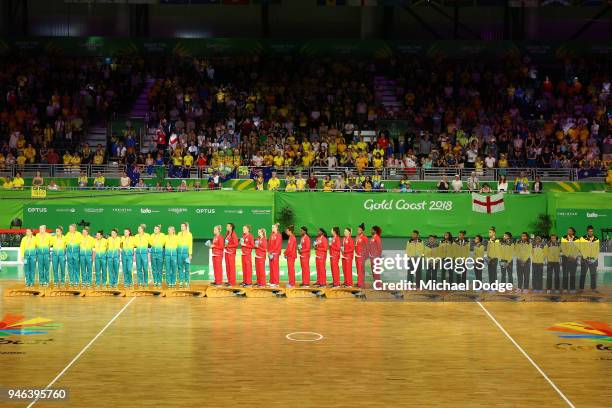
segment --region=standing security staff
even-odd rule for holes
[[[587,272],[590,273],[590,286],[592,291],[596,293],[598,260],[600,249],[600,242],[598,238],[593,235],[593,226],[589,225],[587,228],[587,234],[582,237],[579,241],[579,246],[582,259],[580,279],[580,291],[584,290]]]
[[[577,264],[580,253],[578,245],[578,239],[575,235],[575,229],[571,226],[566,233],[568,234],[561,239],[561,251],[563,255],[562,260],[563,265],[562,282],[563,290],[568,291],[571,293],[575,293],[576,289],[576,278]]]
[[[560,279],[560,268],[561,248],[560,243],[556,234],[551,234],[550,239],[545,248],[545,254],[547,266],[547,293],[551,293],[553,285],[553,276],[554,278],[554,293],[559,293],[561,288]]]
[[[486,250],[488,262],[487,263],[489,280],[489,284],[497,281],[498,274],[497,273],[498,263],[500,255],[500,240],[496,238],[496,230],[494,226],[489,229],[489,237]]]
[[[413,230],[411,239],[407,242],[406,247],[406,253],[409,259],[416,259],[409,264],[411,267],[416,265],[416,269],[414,271],[408,270],[407,280],[415,283],[419,288],[422,280],[422,267],[421,263],[424,256],[425,250],[425,245],[422,240],[419,236],[419,230]]]
[[[465,265],[465,261],[470,255],[470,241],[466,237],[466,230],[459,231],[458,237],[455,240],[453,244],[453,256],[455,260],[462,259],[462,265]],[[467,270],[466,270],[457,276],[457,283],[467,283]]]

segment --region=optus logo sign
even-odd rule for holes
[[[0,336],[9,336],[32,335],[46,334],[51,331],[61,327],[61,324],[55,323],[50,319],[42,317],[37,317],[24,320],[24,316],[18,315],[5,314],[0,324]]]
[[[27,209],[28,214],[29,213],[46,213],[48,212],[48,208],[44,207],[31,207]]]
[[[215,214],[216,210],[217,209],[211,208],[197,208],[196,210],[196,214]]]

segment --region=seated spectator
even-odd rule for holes
[[[139,179],[138,183],[136,184],[135,188],[141,190],[146,190],[148,188],[146,184],[145,184],[143,179]]]
[[[198,180],[194,182],[193,189],[196,191],[198,191],[202,189],[201,182]]]
[[[187,184],[185,180],[182,180],[177,190],[179,192],[186,192],[187,190]]]
[[[55,180],[52,179],[49,183],[47,187],[47,190],[53,191],[57,191],[59,190],[59,186],[56,184]]]
[[[306,186],[306,180],[303,178],[302,173],[299,173],[297,178],[296,181],[296,190],[299,191],[304,191]]]
[[[174,190],[174,189],[170,182],[167,182],[165,188],[166,192],[173,192]]]
[[[32,180],[32,186],[40,187],[41,186],[44,184],[44,180],[42,176],[41,175],[40,171],[37,171],[34,178]]]
[[[410,187],[410,182],[407,178],[405,174],[400,181],[399,184],[400,193],[401,192],[408,192],[408,190]]]
[[[297,189],[296,183],[295,179],[288,179],[286,182],[285,192],[295,192]]]
[[[124,188],[125,189],[130,187],[131,185],[131,181],[126,172],[123,172],[121,177],[120,178],[120,188]]]
[[[308,186],[309,190],[314,190],[316,189],[318,184],[318,180],[317,179],[313,173],[311,173],[308,178],[306,182],[306,183]]]
[[[515,192],[520,193],[529,193],[529,182],[525,172],[521,172],[519,178],[518,176],[515,180]]]
[[[437,190],[440,192],[448,192],[449,190],[449,184],[446,176],[443,176],[442,178],[437,185]]]
[[[88,178],[85,173],[86,172],[81,172],[77,180],[78,185],[79,189],[84,189],[88,187]]]
[[[11,177],[6,177],[4,180],[3,185],[3,189],[10,190],[14,188],[13,181]]]
[[[275,171],[273,171],[271,177],[268,181],[268,190],[273,191],[275,191],[279,189],[281,183]]]
[[[492,191],[488,183],[484,183],[481,189],[480,188],[480,193],[491,193]]]
[[[324,192],[330,192],[334,190],[335,183],[334,182],[329,175],[326,175],[324,178],[322,185],[322,188]]]
[[[20,190],[24,188],[25,184],[24,178],[22,176],[21,172],[17,172],[15,177],[13,178],[12,183],[13,188],[16,189]]]
[[[364,191],[369,192],[373,190],[374,186],[374,185],[370,176],[367,176],[364,181],[362,185],[362,187]]]
[[[461,179],[459,174],[457,174],[456,176],[455,174],[455,179],[451,182],[452,188],[454,192],[461,192],[463,187],[463,183]]]
[[[102,174],[101,172],[98,172],[95,177],[93,183],[94,187],[98,189],[101,189],[105,187],[105,178]]]

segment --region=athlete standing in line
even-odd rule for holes
[[[134,238],[136,257],[137,282],[140,287],[148,287],[148,270],[149,264],[148,260],[150,235],[145,232],[146,224],[141,224],[138,228],[138,232]]]
[[[262,287],[266,286],[266,282],[265,263],[267,256],[267,247],[268,247],[265,229],[262,228],[258,230],[258,236],[255,242],[255,259],[256,279],[257,277],[256,286],[258,287]]]
[[[221,286],[223,278],[223,265],[224,243],[224,239],[221,233],[221,225],[215,226],[213,231],[214,235],[212,242],[207,241],[207,245],[209,245],[211,249],[212,253],[212,263],[214,278],[213,286]]]
[[[320,227],[317,232],[317,237],[315,241],[315,250],[317,279],[315,287],[322,287],[326,286],[326,259],[327,255],[328,243],[327,233]]]
[[[177,259],[178,237],[176,234],[175,227],[173,226],[168,227],[165,243],[164,259],[166,275],[166,283],[168,288],[172,289],[175,287],[177,278]]]
[[[358,226],[357,231],[358,231],[355,244],[355,254],[356,266],[358,278],[357,286],[361,288],[365,288],[365,262],[368,255],[368,240],[364,233],[365,229],[365,225],[363,223]]]
[[[121,239],[118,235],[117,229],[112,229],[110,235],[107,239],[107,268],[109,279],[109,286],[114,289],[118,287],[119,265],[119,261],[121,245]]]
[[[332,287],[336,288],[340,286],[340,275],[339,262],[341,255],[342,249],[342,245],[341,240],[339,235],[340,233],[339,227],[335,226],[336,227],[332,227],[332,236],[330,242],[329,250],[330,254],[330,264],[332,276]]]
[[[343,286],[349,287],[353,287],[352,267],[353,259],[353,255],[355,246],[354,241],[352,237],[352,230],[348,227],[344,229],[344,237],[342,241],[342,268],[344,281]]]
[[[192,234],[189,230],[189,224],[186,222],[181,224],[181,230],[178,235],[177,261],[179,280],[179,284],[181,288],[183,287],[188,288],[190,281],[190,266],[192,258],[193,238]]]
[[[33,287],[35,282],[36,266],[36,240],[32,233],[32,228],[27,228],[25,232],[25,236],[21,239],[20,246],[20,254],[22,259],[24,263],[25,275],[25,287]]]
[[[80,257],[80,243],[82,236],[80,232],[76,228],[76,224],[70,224],[68,233],[66,235],[66,246],[67,264],[70,283],[70,287],[75,288],[79,285]]]
[[[96,277],[96,283],[101,290],[104,285],[108,285],[107,276],[107,252],[108,244],[106,239],[104,238],[102,229],[96,233],[94,248],[94,265]]]
[[[135,246],[134,239],[131,234],[131,230],[127,227],[124,231],[124,234],[121,238],[121,258],[122,270],[124,278],[124,287],[132,288],[133,284],[133,276],[132,269],[134,261],[134,248]]]
[[[164,249],[166,242],[166,236],[161,231],[161,225],[155,225],[153,234],[150,235],[149,240],[151,259],[151,267],[153,278],[154,286],[161,288],[162,286],[164,254]]]
[[[289,226],[286,230],[286,234],[288,235],[288,243],[286,248],[284,252],[284,255],[287,260],[288,276],[288,283],[287,287],[293,287],[296,285],[295,272],[295,263],[297,256],[297,244],[293,226]]]
[[[310,286],[310,264],[311,242],[310,238],[308,235],[308,231],[306,227],[302,226],[300,230],[301,237],[299,246],[298,246],[302,276],[302,287],[306,287]]]
[[[246,224],[243,228],[243,234],[240,241],[241,247],[241,260],[243,275],[243,280],[240,286],[250,287],[252,284],[252,250],[254,249],[255,245],[254,239],[251,233],[251,226]]]
[[[270,262],[269,266],[270,270],[269,282],[271,287],[278,287],[280,282],[279,260],[282,250],[282,236],[279,231],[279,224],[273,224],[270,236],[268,250]]]
[[[52,256],[53,276],[54,286],[58,287],[66,285],[65,284],[66,256],[66,237],[62,234],[63,228],[59,225],[56,229],[55,235],[52,240],[53,249]]]
[[[374,274],[374,265],[376,262],[376,260],[382,257],[382,244],[381,237],[382,231],[379,226],[373,226],[371,230],[371,236],[368,251],[369,249],[369,254],[372,271],[372,275],[374,280],[381,280],[381,274]]]
[[[235,228],[233,223],[228,223],[226,226],[226,233],[224,242],[225,246],[224,254],[225,262],[225,267],[227,282],[229,286],[236,286],[236,251],[238,244],[238,239],[236,234],[234,230]]]
[[[89,231],[89,227],[85,227],[81,233],[82,238],[80,244],[80,262],[81,282],[83,287],[88,288],[93,285],[92,280],[93,252],[95,244],[94,238],[90,236]]]
[[[40,285],[47,287],[49,283],[50,250],[52,243],[52,237],[46,230],[46,225],[40,225],[38,233],[35,238],[36,242],[36,252],[38,271]]]

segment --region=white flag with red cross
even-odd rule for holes
[[[500,212],[505,210],[504,201],[504,194],[500,193],[493,195],[484,195],[476,193],[472,193],[472,210],[476,212],[483,213],[493,213]]]

